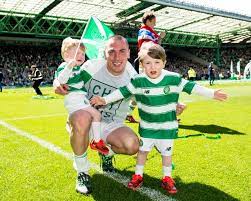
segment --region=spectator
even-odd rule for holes
[[[215,78],[215,69],[213,67],[213,63],[212,61],[209,65],[209,71],[208,69],[209,73],[208,71],[209,77],[209,84],[212,85],[213,85]]]
[[[32,65],[31,68],[31,74],[30,72],[29,77],[33,82],[32,87],[33,87],[37,95],[41,95],[41,96],[43,95],[40,89],[39,88],[40,85],[43,80],[43,77],[41,73],[38,69],[36,65]]]
[[[143,23],[138,32],[138,51],[139,51],[143,43],[146,42],[151,41],[157,44],[161,44],[161,40],[165,37],[166,33],[165,32],[161,32],[159,35],[154,29],[154,28],[156,24],[156,17],[153,12],[154,11],[148,11],[146,12],[145,12],[142,19],[142,23]],[[139,62],[137,58],[134,63],[135,63],[135,69],[139,74]]]
[[[190,81],[194,81],[196,77],[196,73],[194,69],[191,67],[190,67],[188,71],[188,78]]]
[[[3,78],[3,74],[0,70],[0,92],[2,92],[2,82]]]

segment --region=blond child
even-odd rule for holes
[[[176,106],[178,102],[179,95],[182,91],[188,93],[188,94],[195,93],[221,101],[226,99],[227,95],[220,90],[214,90],[206,88],[195,83],[184,79],[178,74],[164,70],[166,62],[166,56],[165,51],[159,44],[150,44],[141,49],[139,53],[139,60],[143,69],[143,73],[137,76],[126,86],[122,87],[105,97],[93,97],[90,102],[93,105],[105,105],[130,96],[134,95],[138,106],[140,119],[139,133],[141,141],[139,151],[137,155],[137,161],[135,173],[132,177],[132,179],[128,184],[128,188],[135,190],[143,184],[143,169],[149,152],[154,146],[158,149],[162,156],[162,169],[163,171],[162,186],[168,193],[173,194],[178,193],[171,175],[172,165],[173,139],[177,138],[178,130],[178,124],[176,114]]]
[[[69,87],[69,93],[65,96],[64,103],[66,109],[70,115],[75,112],[79,110],[85,110],[91,115],[92,119],[92,123],[91,128],[92,126],[93,139],[90,144],[91,148],[103,154],[108,154],[109,150],[105,143],[100,137],[101,128],[100,127],[101,116],[100,112],[91,106],[86,96],[87,94],[86,87],[85,89],[84,85],[87,81],[91,79],[91,74],[84,69],[79,66],[84,63],[85,59],[85,47],[80,40],[74,39],[68,37],[63,40],[61,50],[61,54],[65,62],[64,62],[57,68],[56,76],[60,84],[67,84]]]

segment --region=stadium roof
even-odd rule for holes
[[[246,13],[235,13],[214,8],[197,4],[188,3],[187,1],[177,0],[148,0],[144,1],[128,0],[44,0],[0,0],[0,15],[21,16],[36,18],[66,20],[73,20],[77,22],[86,22],[90,16],[94,16],[103,21],[113,26],[138,26],[141,22],[141,18],[144,12],[148,10],[154,10],[157,17],[157,22],[156,29],[170,31],[180,33],[184,33],[204,34],[212,36],[219,36],[219,37],[223,43],[251,43],[251,16]]]

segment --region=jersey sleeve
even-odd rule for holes
[[[120,87],[119,89],[122,94],[125,98],[127,98],[131,96],[136,94],[137,88],[136,90],[137,82],[139,80],[133,79],[131,79],[131,80],[127,86]]]
[[[106,103],[107,104],[118,101],[119,100],[124,98],[124,97],[120,91],[119,89],[118,89],[114,91],[110,94],[104,97],[104,99]]]
[[[207,88],[203,86],[196,84],[193,89],[192,92],[192,93],[196,93],[196,94],[210,98],[213,98],[214,96],[214,90],[212,89]]]
[[[132,79],[130,83],[126,86],[121,87],[110,94],[108,96],[104,97],[106,103],[108,104],[124,98],[127,98],[136,93],[136,88],[134,87],[135,81]]]
[[[55,72],[55,78],[58,78],[59,73],[64,69],[65,65],[65,63],[62,63],[62,65],[61,63]]]
[[[183,89],[182,90],[182,91],[187,93],[190,94],[191,94],[192,91],[195,85],[195,82],[193,82],[186,80],[182,78],[181,81],[181,85]]]
[[[93,77],[91,75],[88,71],[84,70],[81,68],[80,76],[82,81],[83,79],[84,83],[86,83]]]
[[[60,84],[66,84],[68,81],[72,71],[72,68],[67,68],[69,67],[65,64],[67,63],[62,63],[58,68],[56,74],[55,72],[55,77],[56,77]]]

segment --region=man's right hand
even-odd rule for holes
[[[53,86],[54,90],[55,93],[61,95],[65,95],[69,93],[68,90],[69,90],[69,86],[66,84],[60,84],[56,78],[53,82]]]

